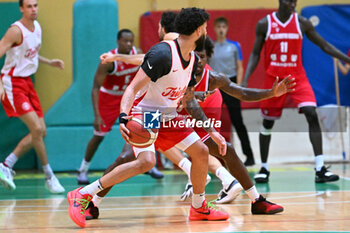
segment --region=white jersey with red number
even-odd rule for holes
[[[139,67],[140,66],[131,64],[118,61],[114,61],[114,70],[108,75],[107,75],[103,84],[100,89],[101,92],[103,92],[114,95],[122,96],[126,88],[130,83],[139,69]],[[131,55],[137,54],[137,50],[134,46],[130,52],[130,56]],[[118,54],[118,48],[114,49],[109,52],[113,54]]]
[[[297,75],[305,72],[302,63],[302,58],[301,54],[302,46],[302,40],[303,38],[300,27],[297,13],[293,13],[287,21],[283,23],[278,19],[275,11],[271,14],[267,15],[268,28],[265,40],[265,69],[268,74],[274,76],[285,76],[289,74],[293,74]]]
[[[159,110],[162,114],[162,119],[169,120],[175,118],[177,115],[176,109],[180,100],[182,99],[186,91],[191,78],[195,57],[194,53],[192,50],[190,61],[186,68],[183,67],[180,56],[177,49],[175,41],[166,41],[169,45],[171,49],[172,62],[172,66],[169,73],[165,75],[160,78],[155,82],[152,81],[148,83],[148,88],[144,95],[135,101],[137,104],[132,108],[132,113],[139,113],[143,111],[155,111]]]
[[[18,77],[27,77],[33,74],[37,71],[39,59],[38,60],[39,55],[38,52],[40,48],[41,44],[41,34],[42,34],[40,25],[35,19],[34,23],[34,27],[35,27],[33,32],[26,28],[20,21],[17,21],[11,25],[19,27],[22,33],[22,43],[14,46],[7,51],[6,56],[5,62],[1,72],[6,75]]]

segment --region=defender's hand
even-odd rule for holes
[[[210,136],[213,140],[218,146],[219,151],[220,155],[224,156],[226,155],[227,147],[226,141],[224,137],[217,132],[216,131],[214,132],[210,132],[209,134]]]
[[[296,86],[295,78],[291,78],[291,75],[286,76],[283,80],[279,82],[279,77],[276,77],[276,79],[274,83],[272,88],[272,92],[274,97],[278,97],[283,95],[289,92],[295,91],[295,84]]]

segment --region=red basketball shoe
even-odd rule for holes
[[[285,209],[281,206],[267,201],[261,194],[258,199],[254,202],[253,202],[251,206],[251,210],[252,214],[273,214],[278,213],[283,211]]]
[[[79,190],[83,188],[81,187],[69,192],[68,191],[67,197],[69,204],[69,215],[72,220],[79,226],[83,228],[84,228],[86,224],[85,215],[85,211],[88,206],[88,205],[92,198],[92,196],[88,194],[83,194],[79,193]]]
[[[196,209],[191,205],[190,213],[189,216],[189,220],[195,221],[196,220],[208,220],[212,221],[219,220],[226,220],[229,218],[229,214],[228,213],[217,210],[215,206],[211,203],[206,203],[206,201],[204,201],[201,208]]]

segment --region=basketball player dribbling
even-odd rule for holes
[[[144,61],[134,79],[125,91],[121,103],[119,120],[121,134],[124,139],[128,140],[128,130],[125,125],[130,117],[129,112],[155,111],[159,110],[166,121],[180,122],[182,118],[177,116],[176,109],[179,101],[184,97],[186,105],[197,111],[190,114],[197,119],[203,121],[207,119],[194,97],[194,89],[195,79],[194,74],[197,61],[193,49],[205,40],[207,21],[209,17],[208,13],[201,9],[195,8],[187,8],[181,10],[175,21],[177,31],[180,35],[177,40],[159,43],[152,47],[146,55]],[[191,177],[193,188],[193,197],[189,216],[190,220],[227,220],[230,215],[214,208],[205,201],[205,195],[204,191],[208,166],[208,159],[209,155],[207,147],[203,144],[197,134],[190,128],[180,128],[176,130],[161,127],[155,145],[145,148],[133,147],[136,160],[118,166],[95,182],[83,188],[79,188],[68,193],[67,197],[69,202],[69,213],[72,220],[81,227],[86,227],[85,210],[94,195],[106,188],[121,182],[133,176],[146,171],[153,167],[155,163],[155,149],[159,148],[165,150],[175,146],[184,151],[192,157],[191,171],[197,175]],[[223,137],[212,127],[207,127],[207,131],[218,146],[218,150],[221,155],[226,155],[226,143]],[[144,87],[148,88],[139,102],[131,109],[136,95]],[[167,95],[170,89],[176,89],[175,95]]]

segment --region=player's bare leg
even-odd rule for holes
[[[186,173],[188,177],[188,181],[185,187],[185,192],[181,195],[180,200],[183,201],[187,200],[187,199],[192,197],[193,193],[193,186],[191,180],[191,165],[192,165],[191,161],[184,156],[181,152],[181,151],[174,147],[164,152],[162,151],[160,152],[164,154],[165,158],[166,157],[172,162],[177,165]],[[206,180],[206,184],[207,184],[211,181],[211,177],[207,174]]]
[[[315,157],[315,167],[316,173],[315,182],[318,183],[330,182],[339,180],[339,176],[328,171],[324,164],[324,159],[322,147],[322,137],[321,130],[316,109],[315,107],[311,106],[308,106],[300,108],[300,110],[305,116],[307,120],[309,127],[309,136],[313,149]]]
[[[193,189],[194,195],[204,194],[206,177],[208,170],[208,159],[209,157],[208,148],[199,140],[193,144],[184,151],[192,158],[191,174],[196,174],[195,176],[191,176],[191,181],[193,185]],[[204,202],[204,198],[203,196],[203,200]]]
[[[23,138],[18,144],[13,152],[5,160],[4,164],[1,164],[1,170],[5,171],[12,170],[12,168],[17,159],[26,153],[29,149],[34,148],[39,159],[43,167],[44,172],[46,177],[46,185],[50,192],[55,193],[61,193],[65,191],[64,189],[55,176],[48,162],[48,160],[45,145],[43,139],[46,135],[46,126],[43,118],[39,118],[35,112],[29,112],[19,117],[29,129],[30,133]],[[6,161],[11,159],[13,156],[17,157],[14,162],[10,163]],[[9,173],[5,173],[11,175],[6,179],[13,180],[12,171]],[[15,188],[14,184],[9,188],[13,189]]]
[[[105,136],[93,135],[88,144],[85,152],[85,156],[78,171],[77,180],[79,185],[80,184],[89,184],[88,175],[88,171],[90,164],[90,162],[98,148]]]
[[[259,134],[259,139],[260,151],[261,161],[262,163],[261,168],[258,173],[254,176],[255,182],[260,183],[266,183],[269,181],[269,177],[270,173],[268,169],[268,165],[267,160],[268,162],[269,149],[271,138],[271,131],[273,127],[275,121],[271,120],[264,119],[263,121],[261,130]]]
[[[284,211],[283,210],[283,207],[270,202],[267,202],[265,198],[257,192],[256,188],[249,176],[248,172],[246,168],[237,155],[233,147],[230,143],[227,143],[227,152],[225,156],[221,156],[218,151],[218,149],[214,141],[210,138],[204,142],[209,147],[209,153],[224,160],[230,172],[239,182],[243,187],[246,193],[249,197],[252,203],[252,209],[251,207],[252,214],[272,214]]]
[[[85,211],[89,206],[93,197],[98,193],[104,190],[104,188],[112,187],[114,185],[122,182],[132,177],[145,172],[151,169],[155,165],[156,161],[154,152],[150,151],[143,151],[138,154],[137,159],[130,162],[127,162],[115,167],[110,171],[99,179],[83,188],[79,188],[72,191],[67,194],[67,198],[69,202],[69,212],[70,216],[75,223],[83,228],[85,225]],[[89,212],[92,210],[89,208]]]
[[[226,169],[221,163],[218,159],[211,155],[209,157],[209,171],[216,175],[221,181],[223,186],[222,190],[221,190],[218,195],[218,199],[214,203],[220,204],[229,203],[233,201],[240,194],[242,190],[243,189],[241,185]]]

